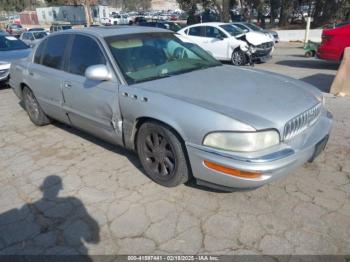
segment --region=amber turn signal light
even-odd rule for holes
[[[214,163],[210,162],[205,160],[204,163],[205,166],[210,169],[226,174],[242,178],[250,178],[248,179],[260,178],[262,175],[262,173],[256,172],[248,172],[230,168]]]

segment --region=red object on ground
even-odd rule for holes
[[[321,59],[330,60],[340,61],[343,57],[345,48],[350,46],[350,23],[346,24],[345,25],[337,27],[333,29],[324,29],[322,36],[322,42],[317,52],[317,57]]]

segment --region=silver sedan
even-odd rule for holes
[[[10,84],[18,97],[22,99],[32,122],[39,126],[49,124],[52,119],[77,127],[114,144],[136,151],[147,175],[157,183],[170,187],[177,186],[194,177],[198,184],[222,189],[258,187],[287,174],[309,161],[313,161],[325,147],[332,127],[332,116],[325,108],[323,94],[312,86],[291,78],[250,68],[239,68],[223,65],[197,46],[182,41],[179,36],[167,30],[143,27],[99,27],[53,34],[43,40],[28,58],[12,64]]]

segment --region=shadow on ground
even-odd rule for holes
[[[338,70],[339,66],[339,63],[335,62],[321,60],[313,59],[305,59],[303,60],[284,60],[276,62],[277,65],[281,65],[285,66],[303,68],[312,69],[331,70]]]
[[[331,86],[335,77],[334,75],[322,74],[316,74],[314,75],[302,78],[301,80],[308,83],[313,85],[319,89],[321,91],[329,94]]]
[[[137,155],[134,151],[131,151],[120,146],[115,145],[111,144],[89,134],[64,124],[56,122],[53,122],[53,125],[68,132],[72,134],[80,137],[116,154],[124,155],[129,161],[132,164],[144,175],[147,176],[145,173]],[[214,189],[199,185],[196,183],[195,179],[192,179],[185,184],[185,185],[192,188],[200,190],[205,191],[220,193],[230,193],[234,192],[239,191],[238,189],[231,192]]]
[[[100,240],[99,227],[97,222],[88,213],[81,200],[75,197],[58,197],[59,191],[64,188],[60,177],[52,175],[45,178],[40,188],[44,196],[40,200],[33,202],[29,199],[23,199],[24,205],[17,209],[12,209],[4,213],[0,214],[0,255],[84,255],[76,257],[75,261],[92,261],[87,255],[88,253],[84,243],[98,243]]]

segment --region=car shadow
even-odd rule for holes
[[[0,90],[10,89],[10,86],[8,84],[0,83]]]
[[[63,185],[61,177],[54,175],[46,177],[39,188],[43,195],[39,200],[33,201],[22,192],[21,198],[25,204],[18,208],[14,208],[0,214],[0,255],[70,255],[74,255],[74,261],[93,261],[88,255],[88,249],[84,243],[97,244],[100,240],[100,229],[97,222],[87,211],[82,201],[78,198],[69,196],[59,197],[59,192],[63,189]],[[47,261],[62,261],[61,257],[57,256],[57,260],[48,259]],[[34,261],[35,260],[28,259],[28,261]]]
[[[302,68],[313,69],[332,70],[338,70],[340,64],[337,62],[321,60],[310,58],[311,59],[295,60],[287,60],[277,61],[276,64],[285,66]]]
[[[122,155],[126,157],[137,169],[143,173],[145,173],[144,172],[141,165],[135,152],[132,151],[122,147],[123,146],[114,145],[103,140],[78,129],[62,123],[53,120],[52,124],[56,127],[64,130],[65,131],[84,139],[105,149],[114,153]]]
[[[311,84],[317,88],[321,91],[326,93],[330,93],[331,86],[333,82],[335,77],[334,75],[324,74],[317,74],[313,75],[299,79],[307,83]]]
[[[78,136],[109,151],[113,153],[122,155],[126,157],[130,163],[149,179],[147,175],[146,175],[137,155],[136,152],[127,149],[120,146],[111,144],[103,140],[96,137],[85,132],[65,124],[54,121],[52,124],[56,127],[62,129],[70,134]],[[232,189],[232,191],[228,191],[211,188],[197,184],[194,178],[193,178],[188,181],[185,185],[186,186],[203,191],[219,193],[231,193],[239,191],[242,191],[242,189]]]

